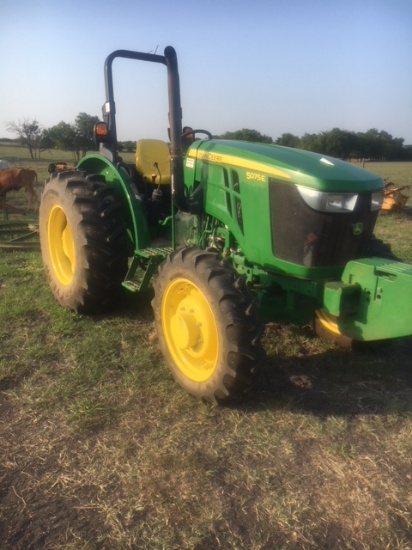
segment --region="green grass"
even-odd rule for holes
[[[174,383],[157,348],[150,295],[126,297],[114,313],[90,317],[75,315],[59,307],[47,287],[38,251],[0,251],[0,451],[0,529],[3,549],[42,548],[75,550],[128,549],[246,549],[395,549],[412,549],[412,413],[412,378],[410,364],[412,337],[350,351],[314,337],[309,327],[269,324],[263,336],[267,355],[258,384],[244,403],[233,408],[217,408],[191,398]],[[391,244],[395,253],[412,263],[412,218],[408,213],[380,215],[376,234]]]
[[[391,245],[392,250],[400,259],[406,263],[412,263],[411,231],[412,221],[412,211],[409,207],[404,214],[398,214],[394,213],[382,214],[379,216],[376,228],[376,233],[382,240]]]
[[[393,183],[398,186],[408,185],[412,185],[412,162],[366,162],[364,168],[367,170],[380,175],[383,179]]]

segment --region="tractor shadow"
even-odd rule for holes
[[[412,354],[412,336],[385,342],[377,342],[354,346],[350,349],[344,349],[337,346],[318,353],[269,353],[261,369],[257,384],[249,395],[242,407],[251,410],[271,409],[278,410],[292,410],[321,417],[338,416],[406,414],[412,410],[412,371],[410,367],[410,358]]]
[[[412,411],[412,370],[409,365],[412,354],[412,337],[365,344],[357,343],[349,349],[333,344],[326,344],[317,338],[309,327],[303,327],[279,325],[265,330],[264,344],[267,354],[260,368],[256,384],[243,401],[232,407],[244,411],[273,410],[288,410],[315,415],[320,417],[337,416],[404,414]],[[150,289],[140,295],[125,294],[113,312],[102,314],[104,320],[109,317],[143,321],[147,325],[152,325],[154,334],[154,314],[151,305],[154,293]],[[95,321],[99,320],[99,315],[94,315]],[[152,343],[158,343],[156,337]]]
[[[131,293],[125,290],[122,294],[118,302],[115,306],[112,311],[93,314],[93,317],[96,321],[113,318],[112,319],[118,318],[132,320],[136,320],[138,319],[150,323],[154,322],[154,313],[151,305],[154,295],[153,289],[151,288],[141,293]]]

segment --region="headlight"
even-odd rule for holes
[[[373,211],[380,210],[382,206],[383,200],[383,191],[378,191],[373,193],[372,192],[371,203],[371,210]]]
[[[296,185],[301,196],[308,206],[315,210],[323,212],[349,212],[354,210],[355,208],[358,196],[357,194],[335,193],[322,192],[314,189]]]

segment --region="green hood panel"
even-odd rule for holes
[[[378,176],[367,171],[354,166],[349,163],[327,156],[308,151],[273,145],[246,142],[231,140],[212,140],[210,141],[196,141],[188,152],[188,156],[211,163],[228,165],[279,178],[297,185],[301,185],[314,188],[321,191],[342,192],[355,192],[380,190],[384,187],[382,179]]]

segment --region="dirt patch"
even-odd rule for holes
[[[98,514],[91,509],[87,509],[87,503],[90,498],[87,486],[78,487],[75,494],[65,491],[62,485],[65,474],[61,458],[71,448],[79,444],[68,430],[63,429],[56,434],[56,424],[51,424],[49,420],[33,413],[29,414],[13,404],[3,393],[0,397],[0,437],[2,453],[0,472],[0,531],[2,535],[2,548],[25,549],[32,549],[57,547],[75,539],[78,533],[90,533],[92,540],[97,540],[98,534],[102,532],[102,526]]]

